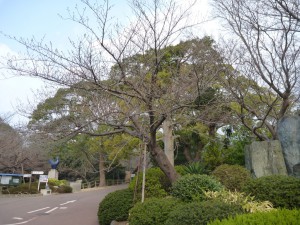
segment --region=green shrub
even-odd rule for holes
[[[165,225],[206,225],[210,221],[212,221],[218,218],[219,219],[227,218],[234,215],[244,213],[240,206],[235,205],[231,205],[220,201],[213,200],[213,201],[196,202],[192,202],[184,205],[180,205],[169,214],[168,218],[165,223]]]
[[[294,210],[282,209],[280,210],[276,210],[268,212],[262,212],[250,214],[238,215],[235,217],[222,220],[217,220],[210,223],[207,225],[299,225],[300,217],[300,210]]]
[[[51,186],[56,186],[67,185],[67,181],[65,180],[60,180],[53,178],[49,178],[48,181],[48,185]]]
[[[187,174],[187,172],[185,170],[185,166],[183,165],[178,165],[174,166],[174,167],[177,173],[181,176],[183,176]]]
[[[171,185],[168,179],[164,173],[162,172],[160,168],[148,168],[146,172],[145,193],[145,198],[149,198],[153,197],[162,198],[167,196],[168,195],[167,191],[168,191]],[[141,199],[142,187],[142,173],[137,174],[132,180],[129,185],[129,189],[133,191],[135,191],[135,187],[136,189],[136,200],[137,200]],[[138,179],[138,182],[135,181]],[[137,183],[137,188],[136,186]]]
[[[300,179],[298,178],[281,175],[273,175],[269,176],[266,176],[251,180],[246,183],[242,191],[248,194],[254,195],[256,200],[263,201],[269,201],[273,203],[274,207],[282,207],[290,209],[295,208],[300,208]]]
[[[213,175],[218,180],[229,190],[234,191],[236,190],[241,192],[243,185],[251,179],[251,175],[249,171],[243,167],[238,165],[230,165],[224,164],[219,166],[213,171],[211,175]]]
[[[205,165],[203,163],[199,162],[193,162],[191,163],[190,163],[184,167],[184,170],[186,174],[206,174],[207,172],[205,168]]]
[[[29,187],[29,183],[23,183],[16,187],[9,187],[3,190],[2,193],[5,194],[37,194],[39,193],[38,189],[37,191],[38,183],[34,182],[36,183],[31,183],[30,189]]]
[[[173,198],[165,198],[161,199],[155,198],[149,198],[151,199],[147,199],[144,203],[138,203],[130,210],[129,223],[131,225],[162,225],[167,219],[169,214],[176,205],[179,204],[179,201]]]
[[[59,186],[56,190],[56,192],[61,193],[72,193],[72,187],[71,187],[67,185],[63,185]]]
[[[98,210],[98,219],[100,224],[103,225],[110,225],[111,221],[115,220],[118,221],[125,221],[128,219],[129,211],[133,206],[133,193],[132,191],[128,189],[123,189],[125,190],[120,190],[110,193],[100,202]]]
[[[187,175],[183,176],[176,181],[173,185],[171,193],[171,195],[184,201],[201,200],[205,199],[205,195],[204,192],[207,191],[219,191],[223,189],[223,186],[215,179],[214,178],[207,175],[199,175],[193,174],[195,175]]]

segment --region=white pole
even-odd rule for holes
[[[147,147],[145,143],[144,149],[144,153],[143,168],[143,173],[142,188],[142,203],[144,202],[145,190],[145,181],[146,165],[146,151]]]

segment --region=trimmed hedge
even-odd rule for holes
[[[57,186],[66,185],[69,183],[65,180],[60,180],[53,178],[49,178],[48,181],[48,185],[51,186]]]
[[[147,200],[143,203],[138,203],[130,210],[129,223],[131,225],[162,225],[168,218],[169,213],[173,210],[176,205],[179,204],[179,201],[173,198],[166,198],[160,199],[156,198],[152,198]]]
[[[183,205],[179,206],[170,213],[168,218],[165,223],[165,225],[206,225],[210,221],[212,221],[218,218],[219,219],[228,218],[229,216],[233,216],[237,214],[242,214],[243,212],[241,206],[228,204],[221,201],[212,200],[212,201],[197,202],[193,202]]]
[[[236,217],[226,219],[222,220],[217,220],[210,223],[207,225],[299,225],[300,219],[300,210],[294,210],[283,209],[279,210],[276,210],[268,212],[262,212],[250,214],[237,215]]]
[[[37,190],[38,184],[37,182],[33,182],[31,185],[31,187],[29,190],[29,183],[23,183],[16,187],[8,187],[8,188],[4,190],[3,188],[2,193],[3,194],[33,194],[37,194],[40,192]]]
[[[168,195],[167,191],[169,190],[171,185],[166,176],[162,171],[160,168],[154,167],[156,168],[150,168],[146,170],[145,194],[145,199],[153,197],[162,198],[167,196]],[[138,179],[136,196],[136,200],[140,200],[141,199],[142,187],[142,173],[137,174],[132,180],[129,185],[129,189],[133,191],[135,191],[136,181],[136,179]]]
[[[206,175],[201,175],[197,174],[189,175],[190,174],[183,176],[176,181],[173,185],[171,193],[171,195],[184,201],[203,200],[205,199],[205,191],[219,191],[223,189],[224,188],[222,184],[214,178],[210,176]]]
[[[233,191],[241,191],[246,182],[247,182],[252,179],[251,176],[250,172],[245,168],[241,166],[237,165],[232,165],[224,164],[219,166],[210,174],[212,175],[224,185],[228,190]]]
[[[98,219],[100,224],[103,225],[110,225],[111,221],[115,220],[118,221],[125,221],[128,219],[129,211],[133,206],[133,193],[132,191],[128,189],[123,189],[125,190],[120,190],[110,193],[100,202],[98,210]]]
[[[72,187],[71,187],[67,185],[63,185],[59,186],[56,190],[56,192],[61,193],[72,193]]]
[[[270,176],[266,176],[251,180],[244,185],[243,192],[249,194],[254,195],[256,200],[263,201],[268,201],[272,202],[275,208],[280,207],[290,209],[296,208],[300,208],[300,180],[299,178],[281,175],[272,175]]]

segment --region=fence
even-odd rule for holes
[[[90,188],[94,188],[99,187],[99,181],[94,181],[90,182],[82,183],[81,186],[82,189]],[[121,179],[117,180],[106,180],[106,186],[110,186],[124,184],[125,182],[125,180],[124,179]]]

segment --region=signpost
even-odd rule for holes
[[[48,175],[40,175],[38,185],[38,192],[40,188],[40,183],[46,183],[47,186],[48,179]]]
[[[45,173],[42,171],[32,171],[31,174],[38,175],[43,175]]]

